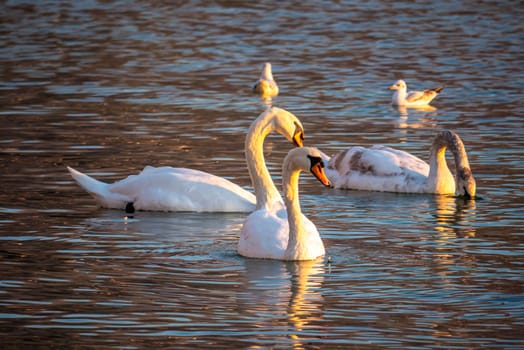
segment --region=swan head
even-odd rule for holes
[[[273,127],[276,132],[284,136],[288,141],[292,143],[297,147],[302,147],[304,139],[304,133],[302,124],[296,116],[289,112],[283,109],[275,107],[271,107],[266,111],[273,114]]]
[[[407,88],[407,87],[406,83],[402,80],[398,80],[397,82],[389,87],[389,90],[406,90]]]
[[[442,154],[447,147],[452,152],[455,160],[455,181],[455,194],[460,197],[471,199],[475,198],[476,192],[476,182],[473,176],[469,163],[464,143],[458,134],[449,130],[442,130],[437,135],[433,143],[432,147],[439,148],[440,147]]]
[[[458,170],[457,177],[456,191],[458,196],[468,199],[474,199],[476,194],[476,182],[471,171],[469,167],[463,167]]]
[[[324,164],[321,151],[313,147],[300,147],[290,150],[284,161],[284,167],[286,167],[290,170],[295,170],[309,172],[315,176],[324,186],[329,187],[331,184],[324,171]]]

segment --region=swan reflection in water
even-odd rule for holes
[[[99,249],[103,246],[107,251],[100,254],[138,256],[140,261],[148,260],[147,255],[155,258],[166,257],[188,271],[198,271],[200,264],[212,270],[207,264],[210,260],[223,274],[222,262],[229,267],[234,261],[231,275],[238,275],[239,280],[234,282],[243,286],[238,289],[235,303],[241,310],[240,314],[243,320],[252,322],[252,329],[274,329],[274,332],[288,336],[293,348],[300,349],[307,348],[306,341],[315,330],[306,328],[311,324],[323,318],[324,300],[320,291],[324,282],[325,270],[324,259],[284,262],[276,260],[243,258],[233,253],[237,235],[245,218],[245,214],[175,213],[139,212],[133,218],[125,219],[119,210],[99,210],[94,217],[87,219],[86,228],[79,233],[87,246],[96,245]],[[185,282],[183,277],[177,283],[177,289],[183,287]],[[125,267],[133,266],[138,269],[145,268],[139,262],[137,266],[128,263]],[[170,283],[158,284],[169,289]],[[266,336],[271,340],[274,333]],[[260,338],[264,337],[266,333],[261,333]],[[159,290],[159,295],[172,293],[163,293]]]
[[[453,276],[455,272],[452,267],[457,265],[465,265],[473,268],[475,264],[468,255],[456,254],[457,251],[462,251],[467,244],[467,240],[461,241],[462,238],[473,238],[476,234],[476,230],[474,224],[476,220],[476,203],[474,199],[467,200],[451,196],[443,195],[439,195],[434,197],[435,203],[435,208],[433,216],[435,220],[433,226],[437,234],[434,239],[435,247],[435,251],[433,255],[435,259],[434,272],[434,276],[439,276],[442,283],[452,285],[456,282],[453,278],[448,278],[448,276]]]
[[[475,237],[476,232],[475,229],[474,224],[476,217],[476,204],[475,199],[467,199],[446,195],[438,195],[434,198],[435,200],[436,208],[434,216],[435,218],[435,229],[438,233],[441,240],[445,240],[458,237],[469,238]]]
[[[244,262],[245,268],[246,286],[238,296],[238,304],[246,308],[243,312],[255,315],[266,314],[272,314],[272,317],[253,317],[261,321],[253,327],[264,329],[268,327],[273,328],[277,332],[288,334],[294,349],[303,349],[307,348],[305,337],[310,337],[313,330],[309,330],[307,336],[302,337],[301,333],[312,323],[322,319],[324,300],[320,291],[324,280],[325,268],[323,259],[287,262],[271,260],[245,258]]]
[[[97,210],[95,215],[87,219],[85,226],[78,234],[85,240],[87,244],[106,245],[109,250],[124,246],[130,250],[122,253],[132,256],[137,253],[155,256],[168,256],[172,258],[208,257],[216,255],[233,248],[236,241],[236,233],[239,232],[246,215],[242,213],[205,213],[183,212],[170,213],[148,212],[138,212],[131,216],[127,216],[118,210]]]

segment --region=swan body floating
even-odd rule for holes
[[[228,180],[202,171],[187,168],[157,167],[146,166],[142,172],[111,184],[99,181],[72,168],[68,167],[70,174],[77,183],[94,197],[98,205],[105,208],[122,209],[130,207],[134,210],[161,211],[229,212],[252,212],[256,206],[256,198],[253,194]],[[288,111],[275,107],[271,107],[261,114],[252,124],[246,137],[246,147],[259,148],[258,154],[263,156],[263,143],[266,136],[273,132],[279,133],[296,146],[302,146],[303,138],[303,128],[298,118]]]
[[[392,104],[400,106],[413,107],[427,106],[444,88],[444,85],[437,88],[424,90],[425,91],[411,91],[407,92],[407,86],[404,80],[398,80],[396,83],[389,87],[390,90],[395,90],[392,97]]]
[[[259,94],[263,98],[271,98],[277,96],[279,92],[279,88],[276,82],[273,77],[272,72],[272,68],[271,63],[267,62],[264,65],[260,76],[253,88],[253,91]]]
[[[255,198],[253,194],[224,178],[198,170],[183,168],[146,166],[138,175],[131,175],[124,179],[111,184],[99,181],[70,167],[68,169],[71,175],[78,184],[93,196],[100,207],[118,209],[128,208],[132,205],[133,210],[162,211],[228,212],[251,212],[255,207]]]
[[[415,156],[403,151],[379,145],[368,148],[357,146],[342,151],[330,158],[326,156],[324,160],[327,164],[325,172],[335,188],[393,192],[416,193],[454,194],[468,198],[474,198],[476,191],[476,183],[470,168],[466,151],[463,142],[455,132],[445,130],[438,133],[431,146],[429,164]],[[446,148],[450,150],[454,157],[456,180],[447,165],[445,157]]]
[[[306,217],[301,212],[298,193],[298,183],[300,171],[310,171],[324,186],[331,186],[325,174],[321,154],[316,148],[308,147],[292,149],[283,161],[282,175],[284,198],[284,203],[278,200],[266,203],[260,206],[257,201],[257,209],[248,216],[242,228],[238,245],[238,253],[246,257],[285,260],[312,260],[324,255],[325,251],[323,243],[315,225]],[[273,184],[270,178],[265,179],[268,188],[258,188],[262,191],[270,190]]]

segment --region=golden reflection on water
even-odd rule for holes
[[[522,66],[514,57],[522,57],[522,8],[508,2],[482,2],[459,11],[453,2],[442,2],[429,12],[426,3],[401,1],[396,6],[373,0],[360,7],[349,2],[285,3],[276,8],[267,2],[193,2],[173,7],[164,1],[118,2],[2,2],[2,112],[0,179],[2,297],[2,347],[30,347],[82,348],[86,347],[195,348],[209,343],[216,347],[311,348],[322,334],[336,348],[359,346],[347,342],[353,339],[364,347],[418,348],[510,348],[522,343],[522,222],[523,148]],[[95,211],[92,200],[73,185],[64,165],[99,170],[105,179],[119,179],[150,164],[190,167],[226,177],[248,188],[250,183],[244,160],[243,141],[249,123],[270,104],[289,109],[305,123],[307,141],[337,150],[350,144],[406,144],[401,149],[426,159],[436,129],[451,129],[463,135],[480,189],[490,200],[465,202],[449,197],[366,193],[350,198],[303,186],[310,209],[318,199],[325,205],[314,213],[332,256],[344,256],[335,280],[325,277],[321,262],[284,263],[242,259],[236,255],[236,241],[244,216],[136,213],[134,219],[122,220],[122,213]],[[426,78],[435,75],[457,89],[435,102],[439,109],[391,108],[389,92],[376,90],[391,75],[404,73]],[[265,101],[248,91],[261,61],[268,59],[281,67],[282,95]],[[266,141],[267,162],[276,183],[284,153],[291,148],[280,136]],[[140,330],[140,336],[129,336],[130,328]],[[408,45],[400,54],[395,48]]]
[[[435,195],[436,207],[434,216],[436,220],[435,226],[434,226],[439,235],[439,240],[445,241],[452,238],[461,237],[470,238],[475,237],[476,231],[474,226],[476,213],[476,204],[475,200],[468,200],[446,195]]]
[[[276,318],[283,323],[273,321],[270,326],[274,329],[282,326],[293,344],[293,349],[303,349],[307,348],[305,343],[310,336],[306,334],[300,335],[303,331],[323,318],[324,299],[321,293],[325,270],[323,259],[307,261],[285,262],[269,260],[251,259],[243,259],[246,270],[249,304],[243,304],[246,312],[258,315],[262,313],[277,313]],[[263,328],[269,325],[262,323],[255,324],[255,328]],[[270,309],[262,305],[271,305]],[[281,309],[282,313],[277,311]]]
[[[297,261],[289,265],[289,270],[292,275],[291,284],[291,294],[287,311],[289,323],[293,328],[296,333],[289,336],[294,340],[293,349],[305,349],[306,347],[301,341],[299,333],[309,324],[314,321],[322,319],[322,306],[323,302],[322,295],[317,291],[320,290],[323,279],[324,267],[321,260],[313,260],[309,261]]]
[[[473,238],[477,234],[474,226],[476,214],[476,204],[474,200],[467,200],[447,195],[439,195],[435,196],[436,206],[434,217],[435,217],[435,223],[434,227],[437,232],[437,237],[435,238],[436,248],[435,257],[439,267],[436,273],[444,279],[445,284],[453,283],[452,279],[447,281],[446,277],[453,273],[447,267],[457,264],[457,255],[452,246],[457,238]]]

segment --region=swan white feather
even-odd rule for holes
[[[335,188],[394,192],[417,193],[453,194],[474,198],[476,190],[475,180],[471,172],[467,155],[462,141],[456,133],[449,131],[441,131],[436,136],[431,147],[429,164],[413,155],[403,151],[379,145],[368,148],[358,146],[352,147],[338,153],[331,158],[323,157],[326,164],[326,173]],[[446,148],[451,151],[455,160],[455,178],[447,166],[445,155]]]
[[[129,176],[122,180],[109,184],[96,180],[69,167],[68,170],[77,183],[92,195],[100,206],[105,208],[122,209],[130,202],[136,210],[161,211],[249,212],[255,208],[255,196],[239,186],[224,178],[197,170],[184,168],[162,167],[155,167],[147,166],[138,174]]]
[[[399,80],[388,88],[391,90],[395,90],[392,97],[392,104],[400,106],[413,107],[427,106],[440,92],[445,87],[443,85],[437,88],[431,89],[427,89],[423,91],[407,91],[407,85],[404,80]]]
[[[252,212],[256,205],[256,197],[250,192],[226,179],[198,170],[183,168],[146,166],[138,175],[131,175],[124,179],[111,184],[99,181],[72,168],[68,167],[69,172],[76,182],[94,197],[98,205],[105,208],[122,209],[131,202],[135,210],[164,211],[228,212]],[[267,135],[274,131],[281,134],[296,145],[302,146],[303,134],[302,125],[294,115],[282,109],[271,107],[264,112],[252,123],[245,141],[252,147],[261,148],[256,150],[263,157],[263,142]],[[280,120],[289,121],[284,123]]]
[[[298,194],[298,180],[300,171],[311,171],[323,185],[329,186],[330,184],[325,175],[321,158],[321,154],[317,149],[309,147],[303,147],[291,150],[286,157],[283,164],[282,177],[285,200],[285,204],[279,201],[275,201],[262,206],[248,216],[242,228],[238,245],[238,253],[246,257],[285,260],[310,260],[325,255],[325,249],[316,226],[301,212]]]

